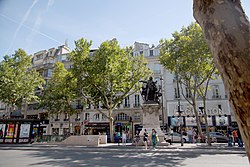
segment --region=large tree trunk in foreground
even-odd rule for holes
[[[229,94],[229,99],[231,106],[235,112],[236,117],[245,146],[247,155],[250,163],[250,27],[249,22],[242,8],[240,1],[236,0],[194,0],[194,17],[201,26],[213,55],[217,66],[223,79],[226,88]]]

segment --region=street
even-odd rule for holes
[[[248,159],[245,153],[244,149],[236,147],[228,147],[224,144],[219,144],[211,147],[192,144],[184,144],[184,147],[180,147],[178,142],[171,146],[159,146],[157,150],[146,150],[141,146],[136,148],[135,146],[125,146],[109,145],[98,147],[71,146],[49,145],[42,144],[40,145],[16,145],[10,146],[0,145],[0,167],[26,167],[30,166],[37,167],[67,167],[90,166],[96,167],[101,166],[107,167],[112,166],[132,167],[155,166],[161,167],[165,166],[178,167],[217,167],[215,166],[224,167],[249,167]]]

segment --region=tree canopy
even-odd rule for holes
[[[16,106],[20,108],[23,102],[28,103],[35,99],[36,101],[38,98],[34,93],[34,89],[37,87],[41,87],[44,82],[43,78],[39,75],[40,74],[34,70],[36,69],[32,69],[31,58],[31,57],[26,54],[24,50],[20,49],[18,49],[14,54],[10,56],[6,55],[3,60],[0,64],[0,100],[14,108]]]
[[[71,72],[66,70],[63,63],[59,62],[57,62],[53,71],[53,74],[51,80],[49,80],[48,85],[44,90],[43,95],[42,93],[40,107],[42,107],[47,110],[50,114],[59,114],[63,112],[68,114],[71,115],[75,113],[76,111],[72,104],[77,97],[77,93],[76,88],[77,90],[76,83],[76,78],[74,78]]]
[[[140,79],[148,77],[150,70],[146,67],[147,63],[143,55],[133,57],[131,51],[132,53],[132,47],[122,48],[120,47],[117,40],[113,39],[113,40],[103,42],[97,50],[89,50],[92,43],[82,38],[75,42],[76,47],[71,53],[70,57],[73,63],[73,73],[77,80],[77,84],[82,95],[86,99],[93,105],[97,108],[100,104],[103,109],[107,109],[108,114],[99,109],[110,121],[110,133],[113,134],[112,127],[113,129],[113,118],[112,116],[113,110],[118,104],[122,102],[124,98],[140,90],[139,83]]]
[[[173,39],[168,40],[168,39],[159,41],[161,44],[160,61],[168,70],[176,75],[177,84],[180,84],[180,88],[183,96],[193,107],[194,112],[196,116],[197,125],[200,134],[202,133],[198,116],[198,113],[196,109],[196,100],[198,93],[199,88],[203,86],[208,79],[211,79],[212,74],[215,72],[215,68],[212,57],[207,44],[203,35],[201,27],[196,23],[192,23],[187,27],[183,27],[181,31],[173,33]],[[187,98],[187,94],[189,95]]]

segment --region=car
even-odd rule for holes
[[[210,132],[209,135],[213,143],[214,142],[223,143],[227,143],[229,139],[227,136],[219,132]]]
[[[178,132],[174,132],[172,133],[166,133],[164,139],[166,142],[171,142],[169,143],[176,142],[181,142],[181,134],[177,133]],[[184,135],[182,135],[183,143],[186,143],[188,141],[188,137]]]

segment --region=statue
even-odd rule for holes
[[[143,85],[142,89],[141,94],[144,100],[144,101],[149,102],[154,102],[159,103],[159,97],[163,95],[160,93],[160,89],[157,89],[156,82],[157,84],[157,81],[153,81],[153,80],[152,76],[151,76],[148,81],[139,81],[144,83],[147,85]]]

